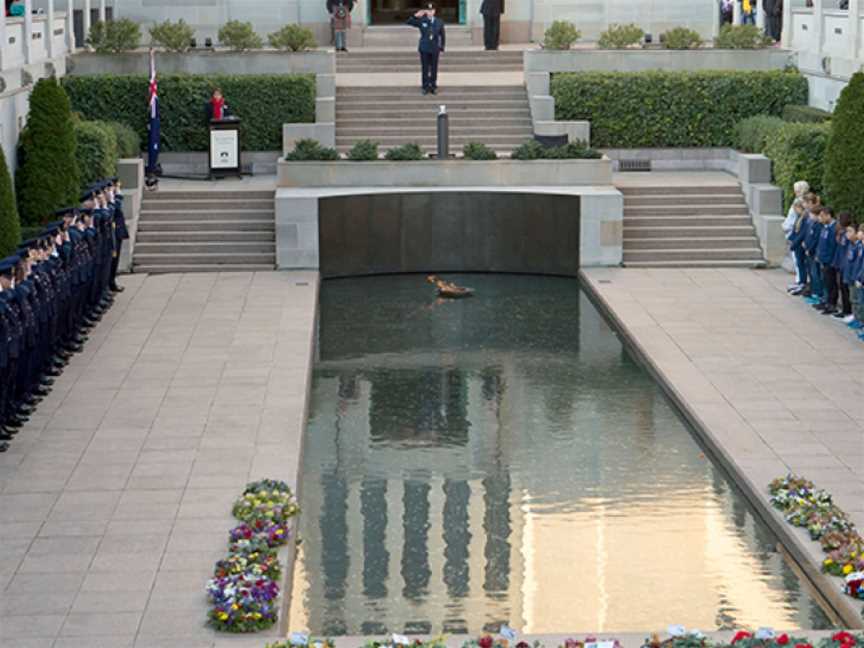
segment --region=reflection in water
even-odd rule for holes
[[[619,341],[571,279],[475,275],[460,280],[477,288],[477,298],[434,305],[422,276],[325,281],[321,299],[320,360],[316,367],[302,469],[302,539],[295,575],[290,627],[326,635],[401,632],[477,632],[508,623],[524,632],[547,633],[578,629],[617,631],[657,629],[674,622],[707,630],[736,627],[823,628],[831,624],[776,549],[776,538],[753,515],[745,501],[703,454],[650,377],[631,360]]]

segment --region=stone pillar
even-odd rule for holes
[[[66,31],[66,37],[67,47],[70,54],[74,52],[76,48],[74,26],[74,0],[67,0]]]
[[[83,28],[83,34],[85,45],[88,39],[91,26],[90,5],[90,0],[83,0],[83,5],[82,9],[83,15],[83,22],[82,20]]]
[[[4,70],[3,69],[4,63],[4,45],[8,42],[7,31],[6,18],[4,13],[4,17],[0,17],[0,71]]]
[[[764,31],[766,18],[765,13],[762,5],[764,0],[756,0],[753,7],[756,14],[756,24],[759,29]]]
[[[849,44],[850,50],[848,55],[850,59],[857,59],[861,50],[861,0],[849,0],[849,13],[847,29],[849,36]]]
[[[823,4],[823,0],[813,0],[813,17],[814,15],[813,26],[814,32],[813,37],[815,44],[815,53],[821,62],[822,58],[824,22]]]
[[[793,17],[792,10],[792,2],[789,0],[783,2],[783,20],[781,36],[781,46],[786,49],[791,48],[792,42]]]
[[[54,20],[55,16],[54,7],[54,0],[47,0],[46,15],[46,24],[45,37],[47,40],[45,44],[46,55],[50,60],[55,56],[54,37]]]
[[[106,20],[106,0],[99,0],[99,21],[104,23]]]
[[[738,25],[741,23],[741,18],[742,10],[741,3],[737,0],[733,0],[733,24]]]
[[[26,65],[32,62],[33,19],[32,14],[32,0],[24,0],[24,28],[23,32],[24,44],[24,59]]]
[[[715,38],[719,35],[720,27],[720,17],[719,4],[715,3],[713,15],[712,20],[712,33],[711,31],[712,39]]]

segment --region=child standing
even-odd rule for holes
[[[809,226],[803,245],[807,259],[808,273],[811,281],[810,290],[802,293],[807,299],[808,303],[817,304],[823,300],[823,286],[821,272],[816,259],[816,248],[819,241],[822,225],[820,217],[822,207],[814,200],[815,196],[810,193],[811,198],[804,202],[809,214],[808,218]]]
[[[849,261],[848,254],[851,249],[850,241],[854,236],[855,231],[852,225],[852,218],[850,212],[842,212],[838,215],[836,231],[837,244],[834,257],[833,264],[836,274],[836,278],[840,302],[840,310],[833,314],[834,318],[843,319],[851,315],[851,309],[849,285],[846,279],[846,268]],[[852,238],[848,233],[848,229],[852,229]]]
[[[809,284],[809,271],[804,243],[810,228],[809,218],[805,208],[803,199],[795,198],[792,209],[796,217],[787,236],[796,266],[798,284],[789,289],[790,294],[798,295],[805,291]]]
[[[816,249],[816,258],[818,269],[822,273],[823,285],[823,300],[813,306],[824,315],[829,315],[835,313],[838,296],[837,274],[833,264],[837,245],[837,238],[836,233],[837,227],[833,211],[830,207],[823,207],[820,214],[820,220],[822,224]]]

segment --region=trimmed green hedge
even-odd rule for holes
[[[737,150],[749,153],[763,153],[768,143],[787,122],[777,116],[763,115],[758,115],[743,120],[735,125],[733,133],[734,146]]]
[[[785,123],[768,142],[764,154],[772,160],[774,182],[783,189],[785,202],[787,208],[794,197],[793,184],[799,180],[806,180],[813,192],[822,193],[823,173],[830,128],[828,124],[797,123]]]
[[[0,258],[13,253],[21,238],[21,225],[16,206],[11,178],[2,147],[0,147]]]
[[[117,137],[109,123],[96,121],[81,121],[75,123],[74,128],[76,140],[76,156],[81,174],[81,183],[86,186],[93,183],[100,179],[110,177],[116,174],[118,154]]]
[[[830,204],[839,211],[848,210],[860,221],[864,218],[864,161],[861,154],[864,143],[864,119],[861,114],[864,109],[864,72],[856,72],[841,93],[835,108],[830,130],[830,142],[826,153],[824,183],[824,189]]]
[[[798,105],[790,104],[784,108],[783,115],[783,119],[789,122],[810,123],[822,123],[828,121],[832,118],[832,113],[818,108],[806,105]]]
[[[206,118],[206,105],[215,87],[221,88],[231,113],[241,119],[241,142],[243,150],[254,151],[282,150],[282,123],[313,122],[315,115],[315,80],[313,75],[171,75],[159,78],[161,121],[161,142],[163,151],[206,151],[208,147],[208,130]],[[146,141],[148,78],[143,75],[105,75],[101,76],[68,76],[63,79],[63,86],[69,95],[73,108],[89,120],[116,121],[129,125],[137,132],[142,141]]]
[[[733,144],[733,128],[737,122],[756,114],[780,115],[786,105],[807,103],[808,93],[807,80],[795,71],[713,71],[691,72],[648,71],[631,73],[585,72],[557,74],[552,77],[551,91],[556,101],[556,120],[590,120],[593,147],[704,147],[729,146]]]

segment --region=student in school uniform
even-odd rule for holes
[[[816,260],[823,279],[823,300],[813,306],[824,315],[829,315],[835,313],[839,292],[837,281],[837,274],[833,264],[837,245],[837,223],[834,217],[833,209],[829,207],[823,207],[820,213],[820,220],[822,224],[816,249]]]
[[[849,323],[850,328],[856,329],[860,329],[864,328],[864,224],[860,224],[857,230],[855,248],[856,252],[855,257],[850,273],[852,281],[853,321]]]
[[[858,263],[861,248],[857,244],[858,242],[857,229],[854,224],[850,224],[846,229],[845,235],[848,242],[846,246],[846,257],[843,266],[842,280],[848,295],[849,308],[844,318],[844,322],[851,325],[855,320],[853,300],[856,296],[855,277],[855,271]]]
[[[836,236],[837,244],[833,264],[836,274],[836,278],[840,302],[840,309],[832,315],[836,318],[843,319],[851,315],[851,307],[849,285],[845,279],[847,265],[849,261],[848,256],[850,249],[850,239],[847,231],[850,227],[854,230],[852,226],[852,218],[850,212],[841,212],[837,219]]]
[[[820,218],[822,207],[811,198],[804,201],[807,207],[809,227],[803,243],[804,250],[807,258],[808,272],[811,281],[809,291],[802,292],[808,303],[815,304],[821,302],[823,297],[823,285],[821,272],[816,259],[816,248],[819,241],[822,225]]]
[[[809,277],[809,270],[804,243],[810,228],[810,221],[802,198],[796,198],[790,211],[795,217],[791,224],[787,237],[796,267],[796,284],[789,288],[788,292],[793,295],[799,295],[807,289],[810,282]]]

